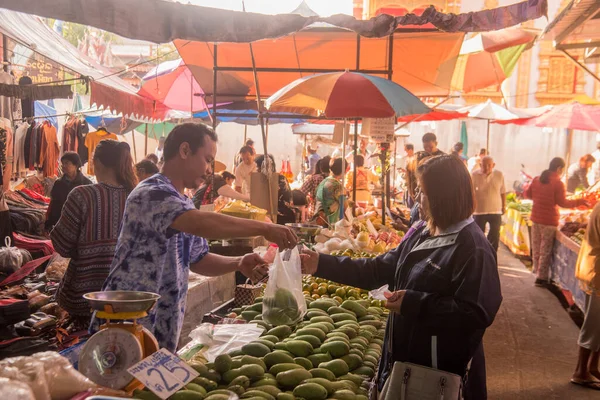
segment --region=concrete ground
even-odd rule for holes
[[[600,392],[575,386],[569,383],[577,358],[577,341],[579,330],[555,296],[549,290],[533,286],[535,277],[502,245],[499,251],[499,269],[504,300],[493,325],[487,330],[484,339],[487,369],[488,398],[492,400],[578,399],[576,400],[600,399]]]

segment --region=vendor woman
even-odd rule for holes
[[[183,323],[190,270],[205,276],[217,276],[237,271],[254,280],[262,278],[266,272],[265,262],[255,253],[240,257],[226,257],[210,253],[206,237],[212,239],[223,239],[240,237],[261,236],[283,248],[292,248],[297,244],[297,238],[291,230],[284,226],[231,217],[216,213],[196,210],[191,200],[183,195],[184,189],[197,188],[211,172],[211,164],[216,154],[217,137],[213,130],[203,124],[186,123],[175,126],[164,143],[164,165],[161,172],[139,184],[130,195],[127,201],[121,230],[110,273],[103,287],[103,291],[124,290],[153,292],[162,296],[146,318],[139,320],[157,339],[159,346],[172,351],[176,350]],[[92,330],[97,329],[99,320],[92,319]]]
[[[199,187],[193,197],[193,201],[196,208],[198,208],[203,205],[210,205],[220,196],[225,198],[237,200],[250,201],[250,196],[238,192],[233,189],[232,185],[235,179],[235,175],[227,171],[224,171],[219,174],[217,173],[210,175],[204,183]]]

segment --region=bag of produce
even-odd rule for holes
[[[277,253],[274,263],[269,269],[269,279],[264,293],[262,317],[265,322],[274,326],[285,325],[293,325],[301,321],[307,310],[306,302],[302,290],[302,277],[300,256],[297,248],[293,248],[288,261],[284,261],[281,252]]]
[[[0,272],[9,274],[14,272],[21,268],[23,264],[23,255],[17,247],[11,247],[11,239],[7,236],[5,239],[5,247],[0,247]]]

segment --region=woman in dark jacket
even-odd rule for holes
[[[89,185],[93,182],[86,177],[80,172],[81,165],[81,160],[79,156],[76,152],[65,152],[61,158],[63,176],[56,181],[52,189],[50,197],[51,199],[47,212],[47,218],[45,224],[45,229],[49,232],[58,221],[61,215],[61,211],[69,193],[76,187],[83,185]]]
[[[473,221],[474,199],[472,183],[467,169],[461,160],[448,154],[428,159],[418,167],[419,185],[421,192],[418,196],[423,219],[395,250],[373,259],[351,259],[347,257],[335,257],[307,251],[302,254],[303,272],[330,280],[371,290],[388,284],[392,293],[386,293],[388,308],[393,311],[388,319],[384,348],[377,381],[380,392],[396,360],[434,368],[437,359],[437,368],[464,377],[471,359],[472,363],[465,389],[465,399],[483,399],[487,397],[484,354],[482,340],[486,328],[492,324],[502,300],[495,253],[483,233]],[[431,354],[434,341],[437,349],[436,354]]]

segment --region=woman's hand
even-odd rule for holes
[[[300,255],[301,261],[301,268],[303,274],[308,274],[312,275],[317,272],[319,257],[319,253],[310,250],[304,249]]]
[[[384,296],[385,296],[387,300],[385,306],[385,307],[394,312],[400,313],[403,298],[406,292],[404,289],[399,291],[391,292],[384,292]]]

